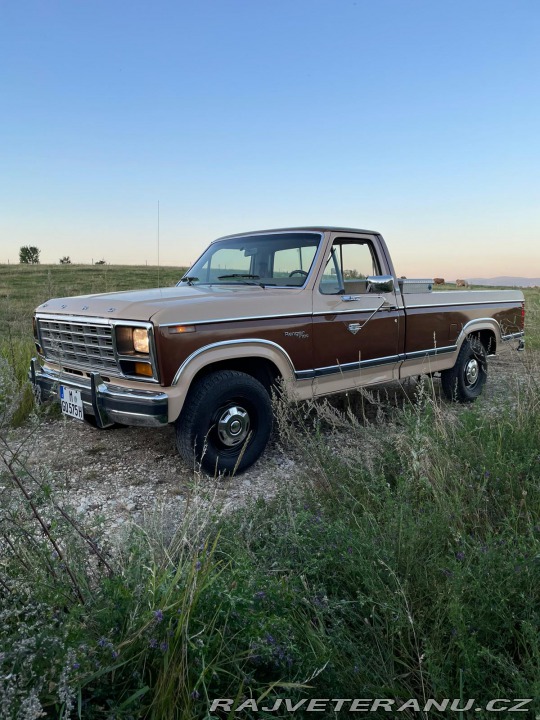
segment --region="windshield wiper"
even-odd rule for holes
[[[228,279],[228,278],[245,280],[254,279],[259,279],[260,277],[259,275],[247,274],[242,274],[234,273],[232,274],[228,274],[220,276],[216,279]],[[260,282],[249,282],[245,284],[256,285],[265,288],[264,284]]]
[[[181,282],[186,282],[189,284],[187,285],[192,285],[193,283],[194,282],[199,280],[199,278],[194,276],[186,276],[181,279]]]

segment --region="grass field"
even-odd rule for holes
[[[154,266],[30,265],[0,265],[0,339],[10,331],[18,337],[23,337],[31,332],[31,317],[34,308],[50,298],[158,287],[158,268]],[[187,268],[177,267],[160,267],[159,272],[159,285],[163,287],[176,284]]]
[[[10,405],[18,401],[12,369],[22,384],[32,346],[30,320],[34,306],[50,296],[156,285],[156,268],[76,267],[1,267],[1,350],[9,363],[0,363],[0,700],[2,718],[75,717],[90,720],[215,720],[209,712],[211,698],[255,699],[268,708],[288,697],[294,703],[316,698],[393,698],[395,710],[416,697],[420,711],[409,704],[396,717],[445,719],[452,713],[421,710],[429,699],[452,699],[462,708],[475,697],[475,719],[488,720],[495,715],[484,708],[493,698],[531,698],[530,715],[540,712],[540,394],[534,360],[540,347],[540,290],[527,290],[527,362],[514,353],[517,371],[505,378],[495,404],[485,397],[468,407],[454,407],[439,400],[429,383],[419,384],[415,398],[400,408],[383,402],[370,422],[351,407],[342,412],[325,403],[299,407],[283,402],[278,411],[280,443],[299,452],[302,461],[287,478],[276,468],[279,493],[272,501],[259,500],[241,510],[222,515],[198,502],[189,502],[173,539],[166,539],[160,527],[130,525],[122,542],[114,549],[101,539],[110,520],[106,515],[93,524],[64,505],[52,468],[25,465],[24,448],[10,445]],[[291,717],[283,706],[277,713],[238,712],[227,717]],[[162,285],[174,284],[181,269],[161,269]],[[29,438],[40,417],[32,417],[23,430]],[[369,714],[376,720],[394,715],[381,710]],[[293,717],[308,718],[314,715],[301,708]],[[205,478],[193,478],[204,487]]]

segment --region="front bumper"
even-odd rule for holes
[[[49,368],[40,366],[36,358],[32,358],[29,377],[41,401],[58,398],[58,386],[62,385],[80,391],[85,415],[93,416],[97,426],[102,428],[110,426],[115,422],[127,425],[140,426],[160,426],[168,422],[168,397],[166,393],[128,388],[105,383],[98,372],[91,373],[89,378],[68,375]]]

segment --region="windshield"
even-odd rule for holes
[[[199,285],[204,284],[252,284],[265,286],[300,287],[305,283],[321,239],[320,233],[291,232],[274,234],[246,236],[220,240],[213,243],[190,269],[179,283]]]

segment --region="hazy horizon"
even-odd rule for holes
[[[439,3],[391,0],[308,0],[250,3],[240,0],[107,4],[44,3],[33,0],[0,8],[3,112],[0,116],[0,263],[17,263],[21,245],[39,246],[43,263],[56,263],[64,254],[83,264],[103,258],[113,264],[157,264],[158,201],[161,266],[191,265],[210,241],[222,235],[259,229],[320,224],[366,228],[380,231],[388,243],[398,275],[454,278],[540,275],[540,96],[535,92],[540,66],[540,6],[531,0]]]

